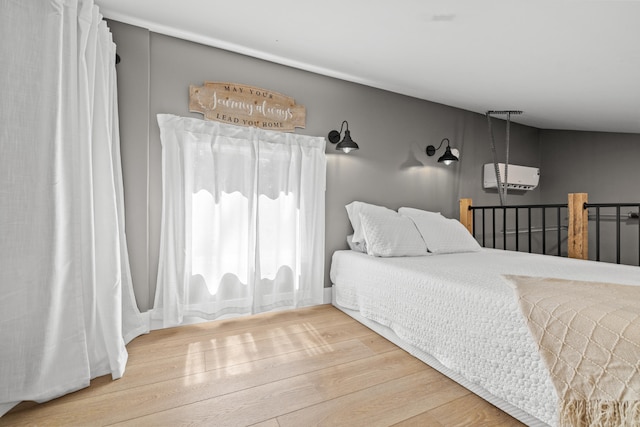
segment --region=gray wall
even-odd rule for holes
[[[567,193],[588,193],[589,203],[640,202],[640,135],[632,134],[544,130],[540,132],[541,166],[541,175],[545,178],[541,183],[542,203],[561,203],[565,201]],[[630,219],[621,221],[621,263],[638,265],[638,219]],[[616,261],[615,230],[615,211],[602,209],[603,221],[601,228],[601,260],[611,262]],[[589,257],[595,260],[595,222],[589,221]],[[621,214],[625,214],[632,208],[622,208]]]
[[[291,96],[308,110],[306,128],[297,130],[300,134],[323,136],[340,125],[343,120],[348,120],[352,138],[361,146],[359,151],[346,155],[337,152],[331,143],[327,147],[326,240],[325,286],[329,285],[328,273],[332,252],[346,247],[345,238],[351,231],[344,205],[356,199],[395,208],[407,206],[440,211],[447,216],[458,217],[458,197],[472,197],[476,202],[498,204],[497,192],[484,192],[482,186],[481,165],[491,161],[486,120],[482,115],[323,76],[153,33],[111,20],[110,25],[122,62],[117,66],[126,211],[126,227],[135,292],[139,307],[144,311],[152,307],[156,281],[161,213],[161,149],[156,114],[167,113],[202,118],[200,114],[188,112],[188,86],[206,81],[227,81],[262,87]],[[539,131],[531,127],[512,125],[511,163],[539,166]],[[461,149],[461,162],[449,167],[436,163],[441,151],[429,159],[424,152],[426,144],[438,145],[444,137],[451,139],[451,146]],[[508,196],[513,203],[538,202],[541,194],[535,191]],[[499,154],[504,152],[504,122],[499,120],[494,123]]]
[[[126,233],[136,300],[140,309],[145,311],[153,305],[153,295],[149,288],[150,279],[149,258],[148,192],[149,142],[149,31],[140,28],[111,21],[109,22],[121,61],[117,66],[119,115],[121,142],[121,152],[124,184]]]
[[[589,192],[589,201],[602,203],[626,201],[630,202],[640,200],[640,135],[636,134],[544,130],[540,132],[541,166],[541,172],[545,179],[541,183],[543,202],[556,203],[564,201],[568,192]]]

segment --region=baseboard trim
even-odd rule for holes
[[[326,304],[331,304],[332,302],[332,287],[325,287],[324,290],[323,299],[323,303]]]

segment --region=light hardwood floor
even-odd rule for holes
[[[116,381],[104,376],[93,380],[90,387],[43,404],[24,402],[0,419],[0,425],[20,425],[91,426],[95,425],[168,426],[186,425],[280,427],[296,426],[518,426],[522,424],[421,362],[330,305],[272,313],[155,331],[135,339],[128,346],[129,360],[124,377]]]

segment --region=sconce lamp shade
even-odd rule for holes
[[[351,139],[350,132],[349,130],[345,130],[345,135],[342,141],[337,144],[336,148],[337,150],[341,150],[346,153],[349,153],[350,151],[357,150],[359,149],[358,145]]]
[[[340,131],[333,130],[328,133],[328,138],[331,143],[337,143],[336,150],[341,150],[345,153],[360,149],[356,142],[352,140],[348,126],[348,122],[344,120],[341,126]],[[346,124],[346,129],[344,134],[344,138],[338,144],[342,130]]]
[[[445,152],[438,160],[438,162],[443,163],[446,165],[450,165],[453,162],[455,162],[459,160],[451,151],[450,147],[448,146],[447,145]]]
[[[449,139],[445,137],[437,148],[432,145],[428,145],[426,148],[426,152],[429,157],[435,155],[436,151],[440,149],[444,142],[446,141],[447,143],[444,154],[437,161],[446,165],[449,165],[455,162],[459,161],[458,157],[452,153],[449,143]]]

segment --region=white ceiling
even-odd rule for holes
[[[488,110],[523,110],[524,114],[511,117],[515,121],[540,128],[640,133],[640,0],[253,0],[96,0],[104,17],[147,28],[152,31],[202,43],[310,71],[484,114]]]

